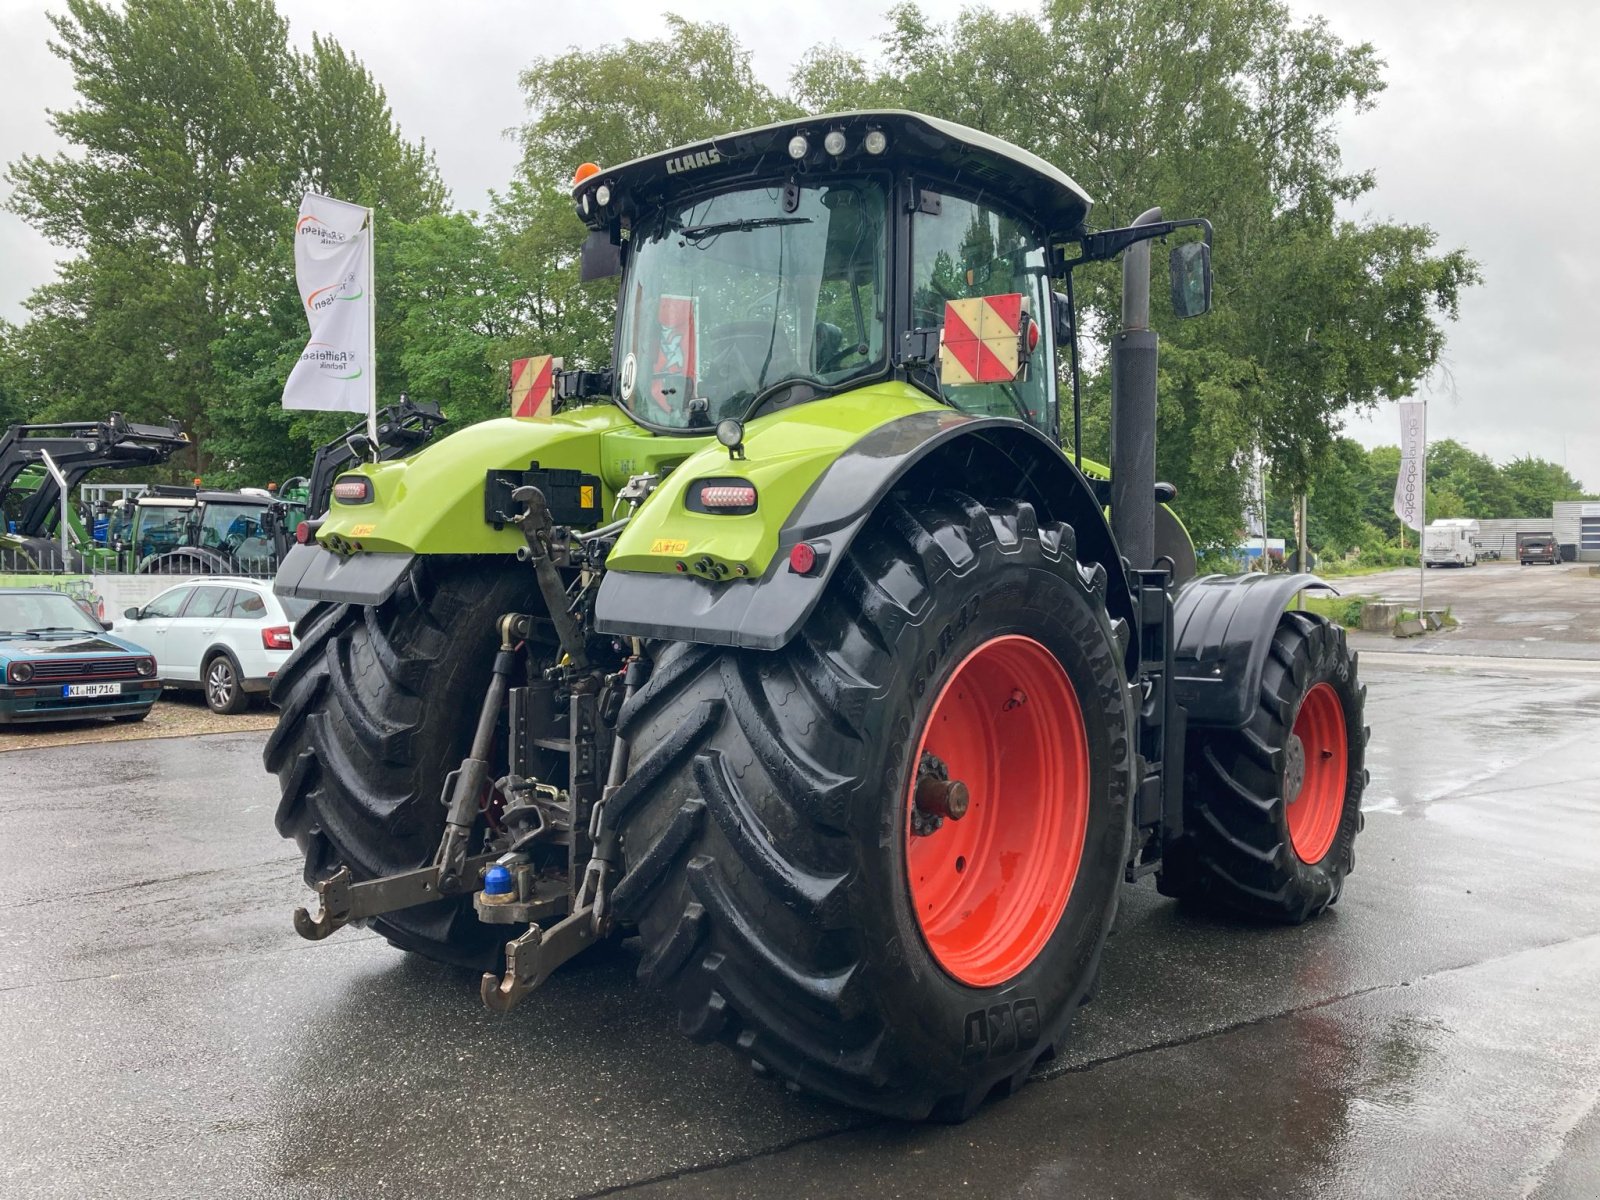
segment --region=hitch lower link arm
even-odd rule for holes
[[[321,940],[348,923],[479,889],[482,870],[494,861],[494,854],[467,855],[469,840],[479,809],[479,799],[486,783],[497,723],[518,657],[520,643],[527,635],[532,621],[524,614],[505,614],[498,625],[501,639],[469,756],[445,778],[443,801],[449,806],[444,829],[432,866],[357,883],[347,865],[313,885],[319,897],[319,910],[314,917],[303,907],[295,909],[292,920],[299,935],[309,940]]]

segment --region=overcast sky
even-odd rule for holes
[[[1501,462],[1529,452],[1564,464],[1591,489],[1600,490],[1600,398],[1594,349],[1600,335],[1600,229],[1585,215],[1600,186],[1600,7],[1591,0],[1547,0],[1535,5],[1489,0],[1289,0],[1298,14],[1323,13],[1346,41],[1372,41],[1386,61],[1388,88],[1375,111],[1343,122],[1341,137],[1349,166],[1376,169],[1379,186],[1355,215],[1431,224],[1445,247],[1466,246],[1482,265],[1486,283],[1468,294],[1446,350],[1447,372],[1430,389],[1430,440],[1453,437]],[[331,34],[372,68],[407,135],[428,141],[459,207],[478,207],[510,178],[517,151],[501,132],[522,118],[517,73],[533,55],[663,31],[659,8],[608,0],[571,4],[454,0],[445,11],[410,0],[277,0],[297,42],[308,45],[312,31]],[[871,53],[889,2],[817,0],[800,7],[753,4],[746,0],[678,0],[668,7],[689,18],[727,22],[754,54],[757,70],[781,85],[802,49],[826,40]],[[70,74],[46,48],[48,3],[0,0],[0,162],[57,147],[44,110],[73,103]],[[0,318],[22,319],[21,299],[53,276],[55,251],[15,217],[0,214]],[[1392,407],[1349,430],[1368,445],[1396,442]],[[945,19],[963,7],[958,0],[923,0],[924,11]],[[1023,0],[991,0],[992,8],[1030,9]]]

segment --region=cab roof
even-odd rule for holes
[[[654,208],[676,195],[788,171],[823,177],[837,165],[852,169],[892,164],[926,169],[932,180],[967,186],[980,193],[1003,192],[1012,206],[1035,214],[1054,236],[1070,237],[1079,234],[1093,201],[1076,182],[1042,158],[982,131],[908,110],[881,109],[802,117],[714,137],[642,157],[602,170],[577,183],[572,192],[581,217],[591,229],[604,229],[614,219]],[[823,139],[834,129],[845,135],[846,148],[838,157],[826,153]],[[868,131],[882,132],[887,144],[881,155],[868,154],[863,143]],[[806,138],[807,151],[799,160],[790,155],[790,141],[797,136]],[[601,207],[595,194],[602,185],[610,190],[611,204]]]

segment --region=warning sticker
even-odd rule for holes
[[[688,545],[687,540],[663,539],[657,539],[651,544],[650,553],[665,555],[680,555],[686,553]]]
[[[595,488],[591,485],[581,485],[579,491],[579,505],[583,508],[592,508],[596,506],[595,495]]]
[[[359,524],[352,527],[350,531],[350,537],[360,537],[369,536],[376,532],[376,524]]]

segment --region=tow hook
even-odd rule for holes
[[[950,779],[947,765],[935,755],[925,751],[920,758],[913,797],[912,832],[917,836],[927,836],[937,831],[945,819],[960,820],[966,815],[970,801],[970,791],[963,781]]]

